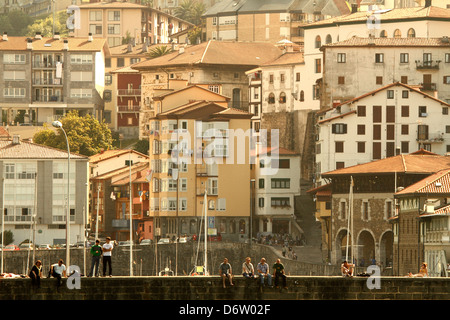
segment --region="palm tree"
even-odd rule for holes
[[[148,57],[151,59],[166,55],[172,52],[172,48],[171,47],[162,45],[163,46],[158,46],[151,48],[149,54],[148,52]]]
[[[204,3],[198,0],[183,0],[179,5],[179,6],[174,9],[174,16],[179,18],[190,22],[196,25],[201,23],[202,16],[206,10]]]

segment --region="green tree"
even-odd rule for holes
[[[148,54],[148,57],[151,59],[163,56],[172,52],[172,48],[168,46],[162,45],[164,46],[158,46],[151,48]]]
[[[179,5],[179,6],[174,9],[174,16],[192,23],[196,25],[200,25],[202,21],[202,16],[206,10],[204,3],[198,0],[183,0]]]
[[[14,10],[6,14],[3,14],[0,18],[0,30],[3,32],[7,32],[8,36],[25,36],[26,34],[27,27],[33,23],[33,18],[19,10]]]
[[[140,140],[135,144],[133,149],[136,151],[146,155],[148,154],[149,146],[149,140]]]
[[[5,229],[3,238],[4,240],[4,246],[8,245],[14,242],[14,237],[12,231],[8,230],[6,230]],[[1,232],[0,234],[0,244],[1,242]]]
[[[64,117],[60,119],[61,122],[69,140],[70,152],[76,153],[87,156],[90,156],[98,153],[102,150],[106,150],[112,148],[112,135],[110,130],[104,122],[100,122],[96,119],[89,115],[83,117],[79,116],[77,111],[71,111]],[[34,142],[44,145],[64,150],[67,150],[66,140],[64,134],[60,128],[56,132],[44,125],[44,128],[36,133],[33,138]]]
[[[41,33],[43,37],[51,37],[53,34],[53,15],[51,14],[44,18],[36,20],[33,24],[28,26],[27,30],[26,35],[31,37],[35,35],[37,31]],[[55,32],[59,32],[61,36],[68,36],[69,31],[66,24],[67,18],[67,14],[63,11],[56,13]]]
[[[187,36],[189,40],[190,44],[197,44],[197,40],[201,40],[202,34],[202,29],[200,26],[196,26],[191,30],[189,31]]]

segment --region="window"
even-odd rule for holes
[[[365,201],[362,201],[361,209],[362,219],[366,221],[370,220],[369,219],[369,203],[366,199]]]
[[[25,54],[4,54],[3,57],[3,63],[6,64],[25,64],[26,60],[25,59]]]
[[[365,135],[365,125],[363,124],[358,124],[357,127],[357,134],[360,135]]]
[[[109,11],[108,14],[108,20],[111,21],[120,21],[120,11]]]
[[[347,124],[337,123],[332,125],[332,133],[339,134],[346,134],[347,132]]]
[[[402,98],[406,99],[409,98],[409,91],[407,90],[402,90]]]
[[[409,54],[407,53],[400,53],[400,63],[408,63],[409,61]]]
[[[218,198],[217,201],[217,211],[225,211],[226,209],[226,198]]]
[[[18,81],[25,80],[25,71],[5,71],[4,70],[3,75],[4,80],[9,81]]]
[[[290,179],[288,178],[286,179],[271,179],[271,188],[274,189],[289,189],[290,187]]]
[[[450,84],[450,76],[444,76],[443,79],[443,83],[446,84]]]
[[[258,205],[260,208],[264,207],[264,197],[263,199],[262,197],[258,199]]]
[[[112,75],[108,73],[106,74],[105,75],[105,85],[111,85],[112,83]]]
[[[90,11],[89,14],[89,20],[92,21],[102,21],[102,11],[98,10],[94,11]]]
[[[338,153],[343,153],[344,151],[344,142],[342,141],[336,141],[335,144],[335,152]]]
[[[279,103],[283,103],[282,104],[286,103],[286,94],[283,92],[281,92],[279,98]]]
[[[346,63],[346,53],[338,53],[337,56],[337,62],[340,63]]]
[[[89,32],[93,34],[91,35],[101,35],[102,33],[102,25],[92,24],[90,24],[89,27]]]
[[[404,84],[408,84],[408,77],[406,76],[401,76],[401,81],[400,82]]]
[[[345,77],[343,76],[339,76],[338,79],[338,84],[340,85],[344,85],[345,83]]]
[[[263,179],[259,179],[259,187],[260,189],[264,189],[265,186],[264,185],[265,180]]]
[[[120,25],[118,24],[108,24],[107,29],[108,27],[108,34],[113,35],[120,34]]]
[[[275,75],[271,74],[269,76],[269,83],[272,84],[274,83],[274,76]]]
[[[404,153],[409,153],[409,141],[402,141],[401,144],[401,152]]]
[[[328,44],[332,43],[332,38],[330,34],[329,33],[326,37],[326,44]]]
[[[70,96],[76,98],[92,98],[92,89],[71,89],[70,92]]]
[[[106,102],[111,102],[112,100],[112,94],[111,90],[104,90],[103,95],[103,100]]]
[[[357,116],[360,117],[365,117],[366,115],[366,106],[359,106],[361,105],[357,106]]]
[[[7,87],[9,88],[4,88],[4,97],[7,98],[18,98],[25,97],[25,88],[15,88]]]
[[[394,90],[387,90],[387,99],[394,99]]]
[[[365,153],[365,142],[357,142],[357,152],[360,153]]]
[[[304,100],[304,92],[302,89],[300,92],[300,101],[303,102]]]
[[[290,199],[288,198],[281,198],[276,197],[278,198],[271,198],[271,206],[274,207],[290,207]]]
[[[313,100],[319,100],[320,98],[320,86],[318,85],[313,85]]]
[[[315,59],[315,73],[321,73],[321,59]]]
[[[345,162],[339,161],[334,165],[336,165],[336,169],[340,169],[345,168]]]
[[[382,53],[376,53],[375,56],[375,63],[383,63],[384,61],[384,54]]]
[[[415,30],[412,28],[410,28],[407,33],[407,37],[410,38],[415,38],[416,36]]]
[[[418,116],[421,117],[427,117],[427,107],[425,106],[419,106],[419,112]]]
[[[405,124],[401,125],[401,134],[404,135],[408,135],[409,133],[409,125]]]
[[[268,103],[270,104],[274,104],[275,102],[275,95],[272,93],[270,93],[268,99]]]
[[[382,85],[383,83],[383,77],[381,76],[377,76],[376,79],[376,84],[378,85]]]
[[[316,36],[315,41],[315,48],[320,48],[321,46],[321,38],[320,36]]]
[[[397,29],[394,31],[393,38],[401,38],[401,31],[398,29]]]
[[[300,74],[298,71],[296,74],[296,82],[300,82]]]
[[[445,63],[450,63],[450,53],[445,53],[445,61],[444,59]]]
[[[380,33],[379,37],[382,38],[386,38],[387,36],[387,32],[384,30],[383,29]]]
[[[409,117],[409,106],[404,105],[402,106],[401,107],[401,117]]]
[[[124,60],[124,58],[117,58],[117,67],[123,67],[125,65]]]
[[[72,71],[71,74],[71,81],[78,82],[82,82],[91,81],[93,80],[93,76],[92,72],[88,71]]]
[[[444,115],[448,115],[449,113],[448,107],[443,107],[442,110],[442,114]]]
[[[74,64],[92,64],[93,62],[92,54],[71,54],[71,63]]]
[[[282,73],[280,75],[280,82],[283,83],[285,82],[285,75],[286,74]]]

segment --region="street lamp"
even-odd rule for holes
[[[66,265],[68,269],[70,266],[70,149],[67,135],[65,131],[61,122],[59,121],[53,121],[52,123],[53,127],[61,129],[63,132],[66,140],[68,156],[67,182],[67,202],[66,223]]]

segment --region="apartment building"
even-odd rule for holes
[[[0,164],[1,176],[5,178],[0,187],[2,191],[1,201],[4,208],[5,230],[12,231],[16,245],[27,239],[32,239],[34,230],[35,244],[66,244],[67,193],[69,180],[70,232],[70,243],[75,243],[83,240],[86,219],[82,216],[88,212],[88,157],[70,153],[70,168],[68,168],[68,155],[66,151],[55,149],[21,140],[16,134],[13,138],[0,139]]]
[[[450,39],[446,36],[439,38],[366,38],[354,37],[350,39],[322,46],[325,68],[323,74],[323,88],[321,98],[322,106],[332,106],[354,98],[390,83],[399,81],[406,84],[420,87],[420,90],[439,99],[448,103],[450,102]],[[416,32],[410,29],[411,33]]]
[[[372,91],[329,109],[318,113],[316,144],[316,182],[323,183],[323,177],[322,173],[394,156],[400,154],[407,154],[422,149],[442,155],[450,151],[450,126],[448,126],[448,114],[449,104],[406,84],[397,82]]]
[[[166,43],[171,43],[171,35],[179,32],[193,26],[191,23],[175,17],[156,9],[135,3],[127,2],[112,1],[110,2],[98,2],[81,5],[79,7],[79,12],[80,22],[74,30],[75,37],[86,37],[90,32],[94,38],[106,38],[110,47],[119,46],[127,43],[132,40],[136,44],[149,43],[147,44]]]
[[[37,33],[34,38],[20,37],[9,37],[5,33],[0,41],[1,69],[0,89],[1,91],[0,106],[3,116],[7,123],[11,124],[19,112],[23,113],[29,123],[40,125],[51,122],[63,116],[70,110],[78,110],[80,115],[90,114],[98,119],[102,119],[105,64],[105,57],[110,54],[105,39],[95,39],[91,37],[61,39],[58,34],[51,38],[45,38]]]
[[[250,137],[246,134],[250,128],[251,114],[232,108],[228,108],[226,99],[216,102],[197,99],[197,100],[169,107],[164,111],[159,112],[149,120],[150,124],[150,162],[152,173],[150,185],[150,215],[153,219],[156,236],[173,237],[182,234],[199,235],[201,219],[206,209],[208,218],[208,231],[210,235],[221,235],[223,240],[234,241],[243,241],[249,238],[250,208],[250,172],[249,153]],[[187,90],[180,90],[171,95],[173,99],[178,95],[183,98]],[[239,137],[235,138],[235,133],[240,133]],[[201,90],[208,90],[196,88],[197,93]]]
[[[145,132],[149,117],[153,116],[153,97],[158,90],[170,89],[169,82],[184,81],[191,85],[195,84],[206,86],[210,90],[230,98],[229,106],[235,108],[247,111],[249,102],[248,91],[248,80],[245,72],[255,68],[264,63],[272,60],[282,54],[282,50],[271,44],[265,43],[210,41],[192,46],[179,46],[178,50],[169,54],[135,64],[132,68],[140,71],[142,77],[141,86],[142,99],[144,103],[141,109],[140,122],[140,138],[145,137]]]
[[[390,9],[366,12],[358,11],[354,5],[352,13],[312,23],[304,26],[304,58],[305,62],[304,69],[299,71],[305,75],[303,79],[307,89],[305,93],[305,100],[313,109],[326,108],[331,106],[321,102],[321,97],[322,87],[335,86],[335,83],[323,83],[323,72],[326,67],[327,71],[331,66],[324,64],[324,57],[320,47],[329,44],[348,40],[355,36],[362,38],[372,37],[377,38],[441,38],[448,35],[450,10],[432,6],[428,4],[424,7],[417,7]],[[369,67],[368,73],[375,71]],[[385,60],[386,64],[393,62]],[[396,81],[400,81],[399,74]]]
[[[296,221],[295,208],[295,197],[300,195],[300,155],[293,151],[282,148],[273,148],[267,147],[258,148],[257,145],[256,152],[255,163],[252,174],[255,180],[254,191],[254,199],[255,207],[253,219],[257,227],[253,234],[289,234],[296,238],[300,239],[303,231]],[[274,170],[271,174],[267,174],[264,169],[270,168]],[[272,159],[275,151],[277,154],[277,159]]]
[[[397,204],[396,209],[396,216],[392,218],[394,234],[394,271],[399,275],[405,275],[410,272],[417,273],[423,261],[427,263],[429,276],[448,276],[447,264],[450,259],[448,252],[449,243],[449,202],[450,190],[448,181],[450,169],[445,169],[437,172],[420,181],[397,192],[394,196]]]
[[[206,40],[220,40],[253,41],[275,43],[281,40],[286,39],[299,44],[303,44],[303,27],[309,23],[340,15],[350,13],[345,1],[335,0],[319,0],[314,2],[303,0],[274,0],[261,2],[257,0],[224,0],[217,3],[205,12],[204,16],[206,21]]]

